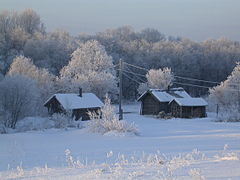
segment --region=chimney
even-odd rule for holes
[[[79,96],[82,97],[82,88],[79,88]]]

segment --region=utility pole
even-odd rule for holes
[[[120,66],[119,73],[119,120],[122,120],[123,118],[122,102],[122,75],[123,65],[123,61],[124,60],[120,59],[119,66]]]
[[[240,111],[240,84],[238,84],[238,115]]]

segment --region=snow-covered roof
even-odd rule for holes
[[[54,96],[58,101],[61,105],[62,105],[64,109],[69,110],[76,109],[87,108],[102,107],[103,105],[102,101],[94,94],[92,93],[82,93],[82,97],[81,97],[77,94],[73,94],[69,93],[71,94],[55,94],[46,101],[44,105],[46,105]]]
[[[175,98],[171,101],[174,101],[181,106],[206,106],[209,104],[202,98]]]
[[[163,102],[167,102],[171,101],[174,97],[166,92],[158,91],[152,91],[152,93],[159,101]]]
[[[184,90],[174,90],[173,93],[178,95],[179,96],[183,98],[190,98],[191,96]]]
[[[191,96],[182,88],[172,88],[169,90],[164,90],[154,89],[150,89],[142,94],[138,99],[139,100],[148,93],[150,93],[161,102],[169,102],[173,100],[173,99],[177,97],[178,98],[190,98]]]

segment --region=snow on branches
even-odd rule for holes
[[[138,89],[138,92],[141,94],[150,88],[155,89],[166,89],[170,86],[172,85],[174,78],[173,74],[170,68],[165,68],[161,69],[156,69],[158,70],[153,69],[149,70],[147,74],[146,73],[147,83],[141,83]]]
[[[106,93],[116,94],[117,88],[116,78],[115,75],[116,73],[113,66],[112,57],[107,54],[104,47],[96,40],[92,40],[82,44],[81,43],[79,48],[73,52],[71,62],[61,70],[59,79],[59,83],[62,88],[64,92],[77,92],[79,87],[82,87],[83,91],[87,92],[91,92],[95,93],[98,97],[103,98]]]
[[[111,100],[106,95],[105,103],[103,107],[102,107],[100,111],[95,113],[89,112],[90,119],[91,119],[88,124],[91,132],[104,134],[109,133],[132,133],[136,135],[138,134],[138,130],[135,124],[128,124],[127,122],[123,121],[119,121],[116,114],[114,110],[114,108],[111,104]]]

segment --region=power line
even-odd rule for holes
[[[203,82],[207,83],[218,84],[218,85],[222,83],[221,82],[213,81],[198,79],[194,78],[190,78],[176,75],[174,77],[181,79],[192,81]],[[132,67],[146,71],[149,71],[149,69],[145,68],[135,65],[124,62],[124,64],[125,64]],[[239,85],[238,83],[229,83],[230,85],[233,84],[231,85],[236,85],[240,86]],[[135,75],[144,76],[141,74],[135,73]],[[194,85],[196,86],[200,86],[201,88],[201,85]],[[210,88],[209,86],[208,88]]]
[[[124,62],[124,64],[137,68],[143,70],[148,71],[150,70],[139,66],[134,65]]]
[[[209,83],[220,84],[221,82],[210,81],[197,79],[193,78],[184,77],[178,76],[173,76],[180,79],[190,80],[191,81],[196,81]]]
[[[176,84],[183,85],[193,87],[205,88],[208,89],[213,88],[211,87],[198,85],[186,83],[174,82],[176,81],[172,82]],[[230,89],[226,89],[227,91],[240,92],[238,90],[229,88]]]
[[[126,77],[140,85],[142,82],[138,82],[138,81],[132,78],[125,73],[123,71],[123,75],[127,76]]]
[[[145,77],[146,79],[146,76],[141,74],[135,73],[131,71],[122,70],[124,71],[124,72],[132,74],[138,76]]]
[[[138,79],[139,81],[143,81],[141,82],[143,83],[147,82],[139,77],[138,76],[142,74],[135,73],[131,71],[121,70],[124,72],[126,73],[124,74],[129,73],[133,75],[134,75],[134,77]],[[143,74],[142,77],[145,77]],[[119,70],[121,69],[116,69]]]
[[[144,82],[147,80],[144,80],[135,73],[131,71],[131,70],[127,68],[129,71],[124,71],[125,73],[129,73],[133,75],[134,77],[135,78],[139,81]]]
[[[198,79],[185,77],[179,76],[174,76],[174,77],[182,79],[195,81],[204,82],[218,84],[222,83],[220,82],[210,81]],[[124,62],[126,63],[123,63],[128,65],[142,70],[148,71],[150,70],[139,66],[134,65]]]
[[[127,70],[136,75],[142,76],[142,77],[146,78],[146,74],[143,74],[137,73],[132,70],[127,66],[126,65]]]
[[[192,81],[196,81],[210,83],[217,84],[221,84],[222,82],[211,81],[198,79],[185,77],[177,76],[173,76],[179,78],[179,79],[183,79]],[[227,84],[234,85],[240,85],[237,83],[229,83]]]
[[[175,82],[172,83],[176,84],[189,86],[194,87],[206,88],[207,89],[211,88],[212,87],[198,85],[191,84],[187,83],[182,83],[173,81]]]

